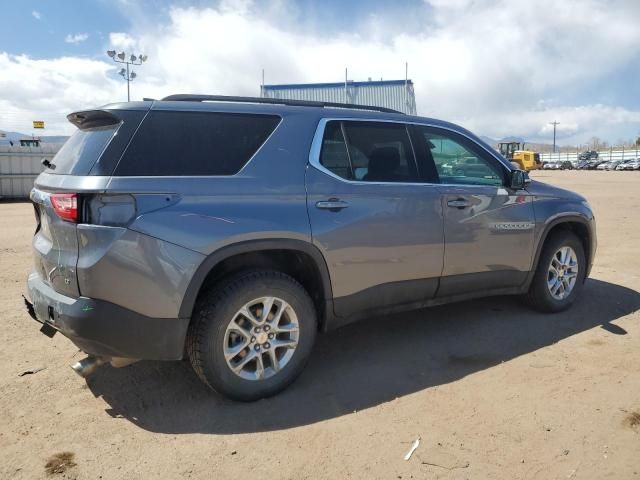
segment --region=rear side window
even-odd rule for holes
[[[382,122],[333,121],[327,123],[320,158],[320,163],[333,173],[348,180],[379,182],[418,182],[419,180],[411,143],[405,125],[401,124]]]
[[[265,141],[279,123],[281,117],[275,116],[227,113],[152,111],[143,122],[115,171],[115,176],[176,176],[199,175],[232,175],[238,173]]]

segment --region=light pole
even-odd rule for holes
[[[556,151],[556,126],[561,122],[554,121],[553,122],[549,122],[549,124],[553,125],[553,153],[557,152]]]
[[[141,65],[148,59],[147,55],[140,54],[138,56],[131,54],[126,61],[127,55],[124,51],[119,53],[114,50],[109,50],[105,53],[116,63],[126,64],[126,69],[122,68],[119,73],[127,82],[127,101],[130,101],[130,82],[136,78],[137,74],[132,70],[131,71],[129,65]]]

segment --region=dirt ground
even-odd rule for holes
[[[496,298],[462,303],[359,323],[320,337],[310,364],[295,385],[274,398],[244,405],[225,400],[202,386],[187,363],[142,362],[122,369],[107,367],[85,382],[68,367],[80,354],[61,334],[50,339],[39,333],[37,324],[28,318],[20,297],[31,262],[30,243],[35,220],[29,203],[0,203],[0,346],[0,479],[27,478],[132,479],[155,478],[260,478],[507,479],[640,479],[640,175],[636,172],[542,172],[533,173],[534,178],[584,193],[597,213],[599,244],[595,266],[578,303],[566,313],[547,316],[530,311],[513,298]],[[402,459],[418,437],[422,440],[409,461]]]

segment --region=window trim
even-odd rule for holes
[[[275,113],[232,112],[221,111],[180,109],[150,109],[145,115],[130,138],[128,143],[119,158],[110,176],[120,179],[125,178],[177,178],[181,179],[190,178],[230,178],[240,176],[244,171],[254,160],[283,123],[283,115]],[[270,134],[259,147],[238,172],[231,175],[141,175],[137,176],[133,175],[114,175],[120,163],[124,158],[133,140],[146,119],[152,111],[169,112],[177,112],[186,113],[190,112],[197,113],[209,113],[214,114],[223,113],[229,113],[242,115],[267,116],[278,117],[279,121]]]
[[[326,124],[331,121],[347,122],[348,121],[359,122],[390,123],[401,124],[406,126],[413,125],[433,128],[451,132],[463,136],[476,145],[483,151],[498,162],[499,165],[505,169],[505,177],[511,170],[499,157],[468,135],[458,130],[444,126],[426,122],[383,119],[348,117],[326,117],[320,119],[313,138],[309,155],[309,165],[337,180],[350,184],[359,185],[421,185],[455,187],[461,187],[461,184],[448,184],[429,182],[382,182],[378,181],[372,182],[345,179],[335,174],[323,166],[320,162],[320,155]],[[470,188],[482,188],[487,189],[487,185],[473,185],[463,185]],[[414,151],[414,161],[418,161],[416,160]],[[412,142],[410,134],[409,141]]]
[[[347,160],[349,164],[349,169],[351,173],[351,178],[356,180],[354,165],[353,167],[353,162],[351,156],[351,151],[349,147],[349,144],[347,140],[347,134],[344,126],[344,122],[339,122],[342,138],[347,156]],[[323,142],[324,140],[324,134],[323,136]]]

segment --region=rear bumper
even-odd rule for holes
[[[60,332],[86,353],[97,356],[120,357],[154,360],[180,360],[183,356],[185,340],[189,318],[151,318],[121,307],[111,303],[86,297],[73,298],[60,294],[44,283],[38,273],[31,273],[27,282],[30,299],[27,303],[27,307],[32,306],[32,317],[40,323],[48,325]]]

